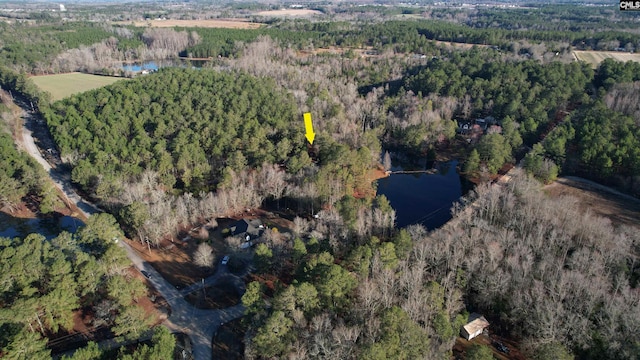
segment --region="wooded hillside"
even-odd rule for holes
[[[640,344],[628,335],[640,325],[640,295],[636,290],[640,276],[638,257],[640,237],[636,228],[614,228],[608,220],[583,211],[572,198],[549,198],[542,190],[539,183],[517,171],[511,182],[503,186],[480,186],[470,200],[477,199],[468,211],[460,211],[449,224],[431,233],[418,224],[399,231],[382,226],[365,235],[349,228],[348,209],[358,209],[358,217],[366,217],[367,210],[385,212],[384,201],[371,204],[353,203],[338,213],[322,212],[322,218],[302,228],[293,244],[271,241],[256,248],[257,273],[275,273],[286,279],[293,278],[291,284],[278,283],[274,290],[259,282],[250,283],[242,300],[251,316],[249,354],[258,358],[278,356],[376,359],[437,358],[447,357],[468,310],[486,314],[492,323],[492,331],[508,334],[522,343],[524,352],[534,359],[571,358],[571,352],[580,358],[634,359],[640,350]]]
[[[45,348],[47,341],[44,336],[63,335],[73,329],[75,311],[87,311],[93,314],[93,328],[110,328],[114,335],[124,335],[135,339],[149,329],[150,319],[143,309],[134,302],[148,291],[142,282],[125,271],[131,265],[123,248],[115,244],[114,239],[122,239],[122,233],[112,215],[100,214],[91,217],[86,224],[74,235],[64,232],[50,241],[38,234],[32,234],[22,239],[0,238],[0,347],[5,359],[47,359],[50,351]]]
[[[73,166],[73,180],[87,190],[98,195],[123,180],[128,180],[148,169],[157,172],[165,186],[196,192],[213,189],[224,180],[224,173],[244,170],[247,166],[254,168],[265,162],[284,164],[302,155],[304,134],[292,98],[275,89],[272,80],[255,78],[241,73],[229,73],[204,70],[165,69],[154,75],[116,84],[57,103],[44,114],[64,158]]]

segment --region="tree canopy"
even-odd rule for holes
[[[133,301],[146,294],[146,287],[139,279],[131,277],[125,270],[130,264],[123,249],[115,244],[111,234],[120,234],[113,217],[107,214],[92,216],[89,222],[74,235],[64,232],[50,241],[38,234],[31,234],[24,238],[0,238],[0,330],[0,348],[5,357],[11,359],[49,359],[49,351],[45,347],[47,340],[43,337],[52,334],[70,332],[74,326],[74,314],[82,309],[93,311],[95,328],[104,325],[112,328],[115,334],[128,336],[134,334],[139,336],[142,332],[148,330],[148,316]],[[93,351],[89,348],[79,353]]]
[[[165,186],[198,192],[215,188],[227,170],[241,171],[248,167],[255,168],[265,162],[285,164],[290,158],[300,156],[303,143],[303,132],[300,128],[295,107],[291,98],[275,88],[272,80],[257,78],[241,73],[217,72],[209,70],[174,69],[164,69],[155,75],[142,77],[83,94],[55,104],[50,111],[45,112],[46,119],[64,158],[73,159],[73,180],[85,189],[94,193],[119,181],[125,181],[141,174],[144,170],[151,169],[157,172]]]

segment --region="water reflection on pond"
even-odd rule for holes
[[[428,173],[394,174],[386,178],[378,180],[377,193],[387,197],[391,205],[396,211],[396,223],[399,228],[414,224],[420,223],[430,230],[438,228],[451,219],[450,209],[470,187],[467,181],[457,173],[457,160],[433,164],[425,159],[415,159],[411,162],[402,162],[392,156],[393,164],[391,171],[416,171],[434,169]]]
[[[44,236],[48,239],[54,239],[60,232],[65,231],[75,233],[79,227],[85,225],[82,221],[76,218],[69,216],[57,216],[41,218],[19,218],[0,212],[0,237],[6,237],[10,238],[19,237],[25,237],[29,234],[34,233],[38,233]]]
[[[125,71],[137,73],[146,70],[151,72],[159,70],[160,68],[169,67],[182,67],[201,68],[205,66],[211,61],[205,60],[199,60],[177,59],[166,59],[162,60],[156,60],[140,62],[126,63],[122,64],[121,68]]]

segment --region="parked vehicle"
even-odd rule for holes
[[[499,351],[503,353],[508,354],[510,349],[503,344],[499,342],[494,342],[493,344],[496,348]]]

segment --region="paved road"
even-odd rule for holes
[[[118,242],[126,251],[129,258],[137,269],[147,271],[150,275],[149,281],[167,301],[171,308],[171,315],[163,324],[173,332],[183,332],[191,338],[194,358],[198,360],[208,360],[212,358],[211,342],[214,334],[222,324],[242,316],[245,310],[241,304],[229,308],[217,310],[207,310],[197,309],[184,300],[184,296],[160,275],[150,264],[145,261],[124,241]],[[36,144],[36,140],[33,135],[35,129],[45,126],[41,118],[26,107],[24,102],[16,101],[17,104],[23,108],[23,148],[37,161],[45,168],[54,183],[64,194],[69,202],[75,204],[86,217],[101,212],[100,208],[81,198],[74,190],[71,183],[70,175],[59,167],[55,167],[50,164]],[[209,285],[213,284],[220,279],[223,275],[230,276],[229,274],[222,274],[218,272],[204,282]],[[51,139],[43,139],[44,143],[51,143]],[[41,128],[39,134],[48,133]],[[240,281],[243,291],[244,284]]]
[[[186,334],[191,338],[195,360],[211,359],[211,340],[221,324],[225,323],[242,316],[245,308],[241,305],[219,310],[205,310],[195,308],[184,299],[184,295],[169,283],[147,262],[142,259],[133,248],[123,242],[123,246],[127,252],[128,256],[139,270],[144,270],[150,274],[148,280],[162,295],[171,307],[171,316],[163,323],[173,332],[181,332]],[[211,286],[223,276],[209,276]],[[202,284],[195,283],[195,287],[200,288]]]
[[[189,286],[184,288],[179,291],[182,296],[185,296],[193,292],[200,290],[204,287],[208,287],[214,285],[224,279],[225,280],[234,284],[236,288],[241,292],[239,293],[244,293],[246,289],[246,285],[240,278],[240,277],[231,273],[226,265],[219,264],[214,274],[204,279],[204,281],[195,282]],[[244,272],[240,276],[246,275],[249,271],[248,267],[246,267]]]

